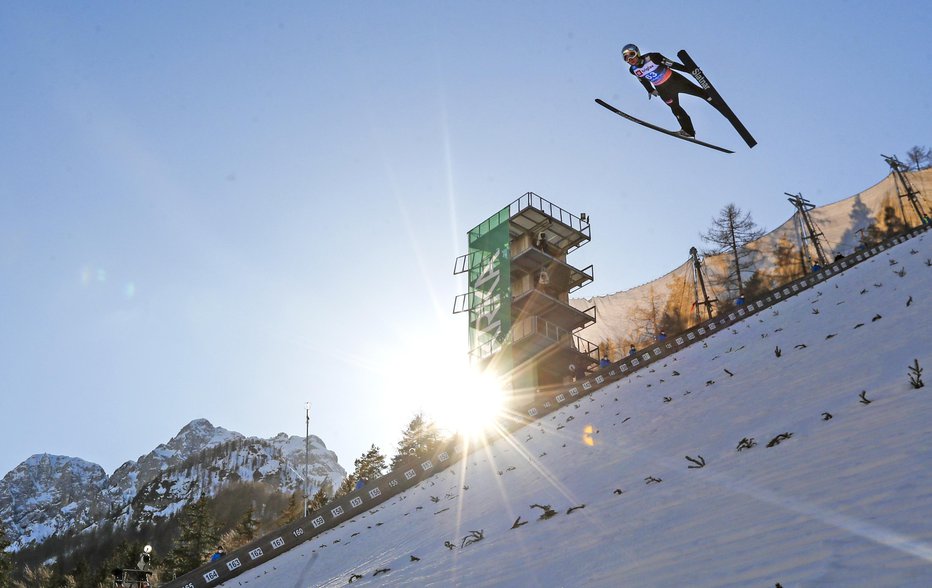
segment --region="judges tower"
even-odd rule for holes
[[[569,305],[569,294],[591,282],[593,278],[592,265],[581,270],[567,263],[567,255],[591,240],[589,220],[584,213],[576,216],[535,194],[528,192],[468,232],[469,253],[456,259],[454,274],[468,273],[469,292],[456,296],[453,313],[468,312],[470,353],[473,365],[482,370],[490,370],[512,386],[512,404],[520,405],[532,400],[534,394],[564,383],[569,378],[598,362],[598,346],[574,334],[596,320],[594,306],[583,311]]]

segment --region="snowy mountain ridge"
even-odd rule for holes
[[[204,494],[212,496],[225,485],[238,481],[262,482],[287,493],[302,489],[305,457],[305,438],[281,433],[269,439],[250,437],[215,426],[205,419],[196,419],[187,424],[172,439],[133,461],[127,461],[109,477],[101,466],[75,457],[36,454],[25,460],[0,480],[0,519],[12,541],[11,550],[17,551],[29,545],[41,543],[52,536],[92,529],[106,520],[119,526],[140,525],[172,515]],[[319,437],[311,435],[309,439],[308,466],[309,489],[313,492],[328,480],[337,487],[346,474],[335,455]]]

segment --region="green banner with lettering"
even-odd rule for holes
[[[470,349],[474,358],[480,358],[484,368],[490,360],[495,355],[494,368],[499,375],[506,375],[511,368],[510,354],[505,343],[511,328],[511,299],[509,207],[506,207],[473,229],[468,232],[469,248],[469,329]]]

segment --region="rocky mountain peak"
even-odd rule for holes
[[[5,475],[0,482],[0,523],[5,525],[13,542],[12,549],[17,549],[28,543],[43,541],[52,535],[76,527],[86,527],[107,513],[107,503],[100,500],[102,491],[106,488],[108,477],[102,467],[79,458],[42,453],[31,456]]]
[[[164,446],[171,450],[184,451],[194,447],[201,449],[221,444],[228,441],[245,438],[241,434],[229,431],[221,427],[216,427],[206,419],[194,419],[186,425]]]
[[[316,436],[310,436],[306,447],[305,438],[280,433],[269,439],[250,437],[215,426],[206,419],[194,419],[170,439],[135,461],[127,461],[108,477],[102,467],[78,458],[45,454],[32,455],[0,480],[0,523],[6,528],[14,550],[42,542],[52,536],[90,528],[104,520],[119,525],[144,525],[153,520],[170,516],[203,495],[213,496],[226,485],[242,481],[266,484],[282,492],[292,492],[304,486],[303,473],[307,461],[309,488],[314,491],[328,480],[336,488],[346,475],[335,454]]]

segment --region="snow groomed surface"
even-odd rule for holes
[[[306,519],[297,522],[232,553],[220,560],[163,585],[171,587],[188,587],[213,586],[225,582],[282,554],[308,540],[329,530],[375,513],[380,505],[412,487],[428,480],[432,476],[448,468],[462,459],[454,447],[447,447],[431,459],[419,464],[408,464],[364,488],[328,505],[323,511],[313,513]],[[762,310],[823,283],[827,279],[870,259],[896,245],[925,232],[929,227],[923,227],[835,263],[816,274],[797,280],[727,316],[714,319],[663,343],[643,350],[637,356],[618,363],[587,380],[562,390],[551,398],[539,400],[536,405],[525,407],[529,420],[538,419],[638,370],[653,364],[742,320],[759,314]]]

